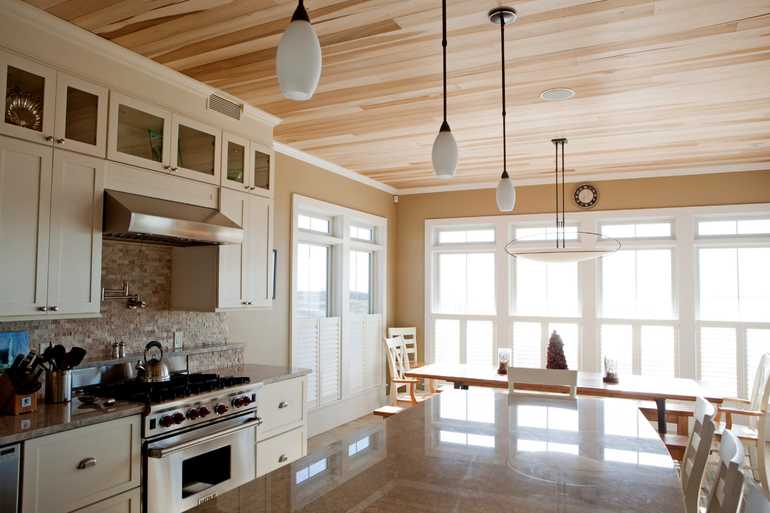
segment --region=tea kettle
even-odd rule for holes
[[[163,349],[161,343],[157,341],[151,341],[146,344],[144,352],[144,360],[136,363],[136,369],[140,380],[151,382],[164,382],[171,380],[171,374],[168,366],[163,360]],[[158,357],[153,357],[148,360],[148,352],[154,348],[158,349],[160,353]]]

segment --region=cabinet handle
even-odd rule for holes
[[[47,312],[49,310],[47,306],[40,306],[42,307],[38,307],[38,310],[43,312]]]
[[[93,457],[89,457],[80,461],[77,466],[77,469],[82,470],[95,466],[97,462],[95,458]]]
[[[172,173],[173,172],[177,171],[178,168],[175,166],[171,168]]]
[[[285,463],[287,460],[288,462],[288,457],[284,454],[283,454],[279,457],[278,462],[281,463]]]
[[[283,409],[288,407],[289,405],[290,404],[286,401],[281,401],[280,403],[279,401],[278,407],[279,409]]]
[[[65,142],[65,139],[64,138],[58,138],[54,141],[58,144],[63,144],[61,143]]]
[[[48,136],[44,136],[45,140],[49,142],[53,141],[54,139],[54,137],[49,135]]]
[[[259,426],[263,424],[263,419],[260,417],[256,417],[256,422],[257,426]]]
[[[59,310],[59,306],[57,306],[53,305],[55,306],[50,306],[49,309],[54,312],[58,312]]]

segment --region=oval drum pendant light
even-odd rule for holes
[[[500,7],[491,10],[488,14],[489,18],[492,23],[500,25],[501,50],[502,86],[502,118],[503,150],[503,171],[499,182],[496,189],[496,200],[497,206],[499,211],[509,212],[513,210],[515,206],[516,198],[515,189],[507,171],[506,121],[505,69],[504,34],[504,28],[506,24],[513,23],[517,18],[516,12],[513,8],[507,7]]]
[[[287,99],[298,101],[308,100],[312,97],[319,82],[322,64],[320,43],[310,22],[309,17],[302,0],[299,0],[298,5],[292,17],[291,22],[284,33],[278,46],[276,60],[276,70],[281,91]]]
[[[433,144],[432,151],[432,160],[434,172],[439,178],[450,178],[455,175],[458,159],[458,150],[457,145],[447,121],[447,84],[446,51],[447,44],[446,35],[446,0],[442,0],[442,40],[443,62],[443,122]]]

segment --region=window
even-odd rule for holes
[[[514,232],[515,239],[525,242],[547,241],[556,240],[558,232],[554,226],[540,226],[536,227],[524,227],[516,228]],[[577,240],[578,236],[578,226],[565,226],[564,237],[567,240]]]
[[[476,229],[472,230],[440,230],[438,233],[438,244],[457,244],[490,243],[495,241],[495,234],[494,229]]]
[[[579,316],[578,281],[578,268],[577,263],[546,263],[518,257],[514,260],[515,272],[515,311],[517,315],[562,316]]]
[[[384,334],[384,318],[387,251],[387,220],[382,218],[294,194],[292,228],[291,365],[311,369],[305,394],[308,412],[334,403],[360,416],[368,412],[362,407],[369,403],[380,388],[385,376],[385,363],[381,345]],[[334,229],[341,226],[357,227],[357,231]],[[364,241],[367,236],[372,240]]]
[[[351,250],[349,254],[350,256],[349,268],[350,272],[349,279],[349,289],[350,293],[349,304],[349,309],[351,313],[360,314],[368,314],[372,312],[372,296],[371,292],[372,266],[372,253],[363,251]]]
[[[605,224],[601,226],[601,233],[603,236],[622,239],[647,238],[668,238],[672,236],[671,222],[654,222],[652,223]]]
[[[770,310],[770,273],[767,266],[770,261],[770,246],[768,247],[721,248],[701,248],[698,252],[699,277],[700,291],[699,297],[700,309],[700,319],[705,320],[740,321],[767,321]]]
[[[547,346],[554,331],[558,333],[564,344],[564,351],[569,369],[578,369],[579,345],[580,334],[578,323],[549,322],[544,320],[539,322],[523,321],[517,321],[513,322],[512,358],[514,366],[537,368],[544,368],[547,364]]]
[[[495,279],[494,272],[495,266],[494,253],[439,253],[438,258],[438,302],[436,311],[440,313],[473,314],[495,314]]]
[[[626,318],[671,319],[673,314],[672,283],[672,251],[668,249],[641,249],[637,250],[622,250],[600,259],[602,275],[602,316],[606,318]]]
[[[660,377],[675,377],[676,357],[675,332],[674,327],[669,325],[613,324],[604,323],[601,327],[600,337],[602,356],[602,361],[606,357],[616,361],[618,371],[621,375],[630,374],[637,374]]]
[[[698,222],[698,236],[718,236],[741,235],[747,235],[770,234],[770,217],[763,219],[722,220],[702,221]]]
[[[323,233],[331,233],[331,220],[328,218],[317,217],[313,216],[299,214],[297,222],[299,229]]]
[[[737,362],[737,342],[735,329],[723,327],[702,327],[700,331],[700,381],[708,390],[731,397],[738,396],[738,383],[736,374]]]
[[[350,238],[363,241],[373,241],[373,229],[354,225],[351,225],[349,234]]]
[[[325,246],[307,243],[298,243],[297,248],[297,278],[296,282],[297,296],[296,315],[301,318],[320,318],[329,316],[329,247]]]

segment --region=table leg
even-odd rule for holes
[[[667,414],[666,409],[666,399],[664,398],[655,400],[657,407],[658,431],[661,437],[665,435],[667,430],[666,421]]]

